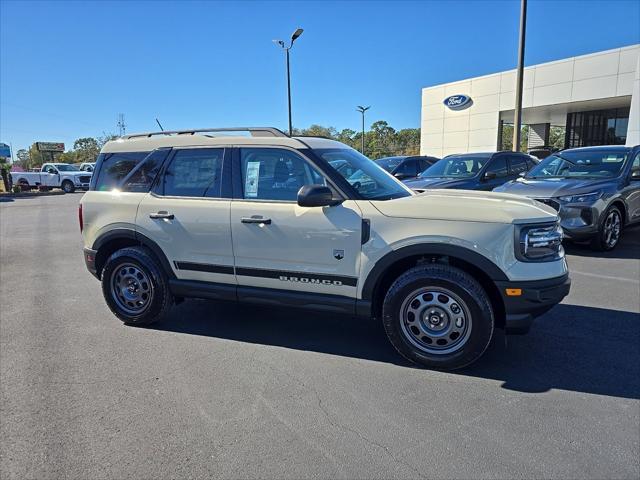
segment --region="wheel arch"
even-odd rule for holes
[[[622,227],[624,227],[628,222],[628,210],[626,205],[622,197],[618,197],[612,201],[608,208],[612,206],[615,206],[620,210],[622,219]]]
[[[114,252],[125,247],[136,246],[143,246],[149,249],[169,278],[173,279],[176,278],[172,268],[166,256],[160,247],[155,242],[144,235],[131,229],[120,228],[109,231],[102,234],[94,241],[92,248],[96,252],[95,261],[96,275],[100,278],[103,267],[109,257]]]
[[[502,270],[490,260],[478,253],[463,247],[452,245],[436,243],[427,243],[403,247],[390,252],[377,261],[367,276],[362,289],[362,299],[371,304],[371,312],[374,317],[380,317],[384,295],[395,279],[410,268],[423,263],[435,263],[446,264],[459,268],[473,276],[478,281],[488,294],[494,311],[497,327],[503,327],[505,318],[505,307],[496,282],[509,280]]]

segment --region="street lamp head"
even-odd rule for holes
[[[283,48],[285,48],[285,44],[283,40],[273,39],[275,40],[272,40],[274,44],[278,45]]]
[[[370,110],[370,106],[365,106],[367,107],[361,106],[357,106],[357,111],[364,114],[369,108]]]
[[[303,32],[303,28],[299,28],[292,34],[291,39],[291,45],[293,45],[293,44],[298,37],[300,37]]]

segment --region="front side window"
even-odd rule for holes
[[[568,150],[552,154],[544,159],[527,173],[526,178],[536,179],[541,178],[612,178],[621,174],[625,162],[629,152],[611,149],[598,149],[596,150],[578,150],[574,151]]]
[[[325,180],[319,172],[303,158],[291,151],[273,148],[242,148],[240,152],[243,192],[245,199],[277,200],[282,201],[297,201],[297,194],[302,186],[314,184],[326,184]]]
[[[508,176],[508,169],[507,165],[506,156],[502,156],[492,159],[485,173],[493,173],[498,178]]]
[[[444,158],[438,161],[421,173],[420,177],[423,178],[435,177],[440,178],[470,178],[477,175],[488,160],[489,156],[459,156],[455,155]]]
[[[56,166],[59,171],[66,171],[64,172],[73,171],[79,171],[79,170],[75,165],[65,164],[57,164]]]
[[[369,200],[389,200],[413,195],[411,190],[392,176],[375,162],[353,149],[349,148],[331,148],[323,149],[314,149],[315,153],[328,163],[338,173],[359,193],[362,198]],[[336,165],[345,163],[350,167],[337,168]]]
[[[119,152],[100,154],[99,159],[101,165],[97,177],[94,175],[96,183],[92,186],[92,190],[105,191],[109,191],[120,187],[122,180],[132,171],[135,166],[147,156],[150,152]]]
[[[200,149],[178,149],[165,172],[162,181],[162,188],[164,196],[203,197],[220,197],[221,187],[221,178],[224,149],[220,148],[204,148]]]

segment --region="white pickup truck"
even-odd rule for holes
[[[39,171],[33,172],[12,172],[13,182],[16,185],[20,185],[24,189],[43,187],[54,188],[60,188],[66,193],[72,193],[77,189],[81,189],[88,190],[91,179],[91,172],[82,171],[73,165],[62,163],[44,163]]]

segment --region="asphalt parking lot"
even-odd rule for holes
[[[381,325],[365,320],[191,300],[174,308],[169,318],[150,329],[123,326],[104,305],[99,283],[84,269],[77,220],[79,194],[23,199],[0,203],[0,478],[203,478],[640,478],[640,228],[627,230],[617,251],[599,255],[584,247],[568,246],[573,288],[566,301],[538,320],[528,336],[497,337],[485,356],[475,365],[460,372],[444,373],[415,368],[402,361],[387,341]]]

